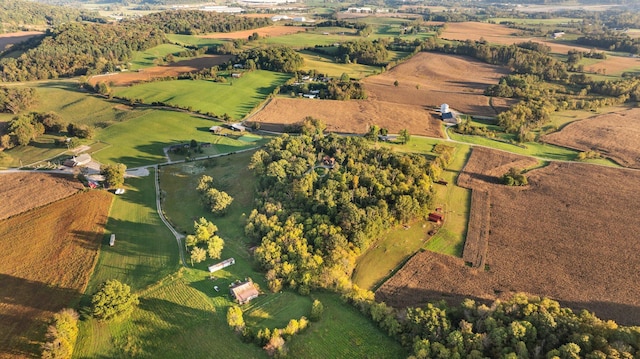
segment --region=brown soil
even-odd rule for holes
[[[37,31],[26,31],[24,32],[19,32],[0,34],[0,51],[3,51],[7,49],[8,45],[19,43],[27,40],[35,36],[44,34],[43,32]]]
[[[366,133],[370,125],[377,125],[388,129],[390,133],[398,133],[406,127],[412,134],[436,137],[444,137],[441,127],[441,122],[426,110],[420,107],[379,101],[362,100],[342,101],[307,99],[298,99],[276,98],[268,103],[265,108],[251,117],[248,121],[260,123],[261,129],[277,131],[281,131],[285,125],[301,122],[305,117],[310,116],[320,119],[327,124],[327,130],[331,132],[352,133]]]
[[[2,198],[2,205],[0,205],[0,220],[13,216],[31,209],[45,205],[69,196],[85,188],[79,181],[67,175],[55,175],[43,173],[12,173],[10,174],[0,174],[0,198]]]
[[[496,112],[489,104],[489,97],[482,95],[488,85],[498,83],[499,78],[508,74],[508,70],[502,67],[490,65],[465,57],[434,53],[420,52],[407,61],[382,74],[366,78],[362,81],[369,97],[373,100],[416,106],[438,107],[444,103],[449,104],[451,108],[462,113],[486,116],[495,116]],[[398,81],[398,87],[394,86],[394,81]]]
[[[600,73],[608,75],[618,75],[625,71],[633,70],[637,71],[640,66],[640,58],[625,56],[627,57],[617,56],[608,56],[607,59],[589,66],[584,67],[586,72]]]
[[[228,40],[239,39],[246,39],[252,34],[257,32],[260,37],[276,37],[305,31],[305,27],[293,26],[279,26],[275,25],[277,26],[272,26],[255,29],[238,31],[234,32],[226,33],[215,33],[199,36],[199,37],[203,38],[224,39]]]
[[[586,308],[602,318],[611,319],[627,325],[640,323],[640,272],[634,269],[640,267],[640,240],[637,235],[640,230],[640,221],[634,220],[632,215],[640,212],[640,172],[636,171],[573,163],[556,163],[528,172],[530,186],[515,188],[496,184],[497,177],[505,167],[513,164],[514,156],[493,150],[475,148],[464,171],[462,181],[476,190],[488,191],[490,195],[490,229],[486,262],[488,270],[477,269],[465,266],[463,260],[429,252],[419,253],[377,291],[376,297],[395,306],[418,305],[427,301],[443,299],[456,302],[466,297],[490,300],[515,292],[522,292],[550,297],[576,310]],[[632,214],[631,218],[621,214]]]
[[[206,55],[201,57],[188,60],[179,61],[169,65],[159,66],[142,69],[140,71],[122,72],[104,75],[97,75],[90,78],[89,83],[93,85],[100,82],[112,83],[116,86],[122,86],[151,80],[155,78],[170,77],[174,77],[181,74],[200,70],[223,64],[229,61],[233,57],[230,55]]]
[[[543,136],[542,140],[549,143],[577,149],[583,151],[594,150],[624,166],[636,168],[640,168],[640,109],[635,109],[601,115],[571,123],[560,131]]]
[[[85,289],[95,264],[98,248],[104,237],[104,228],[113,196],[105,191],[89,191],[62,200],[39,209],[30,211],[0,222],[0,319],[0,358],[18,358],[35,357],[39,350],[39,342],[44,339],[46,325],[52,314],[71,305],[80,298]]]

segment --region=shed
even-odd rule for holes
[[[243,75],[241,73],[232,73],[232,78],[239,78]]]
[[[208,267],[209,272],[214,272],[222,269],[231,265],[235,264],[235,260],[233,257],[222,261],[216,264],[212,265]]]
[[[115,242],[116,235],[115,234],[111,234],[110,237],[109,244],[110,246],[114,246]]]
[[[454,113],[452,112],[446,112],[441,114],[442,120],[446,123],[458,124],[458,121]]]
[[[252,281],[246,281],[231,286],[230,291],[233,297],[237,300],[239,304],[244,304],[249,302],[253,299],[257,298],[259,296],[259,292]]]
[[[73,157],[64,161],[63,164],[68,167],[72,167],[81,166],[85,165],[91,162],[92,159],[90,155],[86,153],[83,153],[82,155],[76,156]]]
[[[246,129],[246,127],[239,123],[234,123],[229,126],[232,130],[240,132],[244,132]]]
[[[220,126],[212,126],[209,128],[209,132],[214,133],[212,134],[217,134],[221,132],[222,131],[222,127]]]
[[[439,224],[440,223],[444,220],[444,216],[442,214],[433,212],[431,213],[430,213],[428,217],[429,221],[435,222]]]

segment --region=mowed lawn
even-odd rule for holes
[[[241,78],[229,78],[227,83],[218,83],[208,80],[185,80],[163,81],[141,84],[130,87],[115,89],[116,96],[132,99],[140,99],[145,103],[161,102],[184,107],[189,107],[197,111],[214,114],[221,117],[225,113],[235,120],[240,120],[272,93],[275,88],[289,79],[291,75],[267,71],[258,70],[250,72],[245,72]]]
[[[188,143],[192,139],[201,142],[216,142],[214,146],[220,146],[221,152],[236,148],[253,147],[251,143],[228,138],[220,138],[209,133],[208,129],[213,125],[219,125],[220,123],[185,113],[173,111],[147,110],[144,115],[129,121],[110,126],[99,133],[97,139],[111,145],[94,154],[95,159],[103,163],[123,163],[130,167],[141,166],[167,162],[162,148],[175,144]]]
[[[292,338],[287,344],[289,357],[294,358],[316,359],[351,358],[406,358],[407,354],[400,344],[381,331],[366,317],[361,314],[357,309],[342,301],[337,294],[327,293],[312,293],[312,296],[323,303],[324,311],[321,320],[312,324],[306,331]]]

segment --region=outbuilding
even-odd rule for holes
[[[231,265],[235,264],[235,259],[232,257],[210,266],[209,265],[208,269],[211,273],[222,269]]]
[[[249,302],[253,299],[257,298],[259,296],[259,292],[252,281],[246,281],[235,284],[230,287],[230,291],[232,295],[239,304],[244,304]]]

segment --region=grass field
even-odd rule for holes
[[[147,67],[154,66],[158,64],[155,60],[164,58],[167,54],[174,54],[184,50],[184,48],[180,46],[172,44],[161,44],[142,52],[140,51],[134,53],[132,58],[130,62],[132,67],[128,70],[136,70]]]
[[[372,290],[385,279],[391,275],[394,270],[408,258],[424,246],[428,237],[428,233],[434,226],[433,222],[429,222],[422,220],[410,223],[407,228],[401,227],[395,228],[391,231],[372,244],[370,248],[358,258],[352,278],[353,282],[362,288]]]
[[[286,74],[257,70],[259,71],[246,72],[241,78],[231,79],[226,83],[217,83],[212,81],[198,80],[183,80],[155,82],[137,85],[130,87],[116,89],[116,95],[124,98],[142,99],[145,103],[162,102],[187,107],[203,112],[210,112],[220,116],[225,113],[237,120],[241,119],[265,99],[279,85],[285,82],[291,76]]]
[[[172,42],[181,44],[186,45],[194,46],[203,47],[207,46],[208,47],[221,44],[225,41],[220,39],[206,38],[199,37],[195,35],[168,34],[167,33],[167,38]]]
[[[317,30],[304,32],[282,36],[261,39],[251,44],[268,45],[284,45],[298,49],[308,47],[312,47],[316,45],[330,45],[336,43],[348,41],[354,41],[362,38],[355,35],[355,30],[346,28],[332,28],[328,29],[318,28]],[[327,35],[324,34],[326,31]]]
[[[304,59],[304,63],[303,70],[309,70],[313,69],[321,73],[331,77],[339,77],[344,73],[348,74],[350,78],[361,78],[381,72],[381,67],[359,64],[352,64],[336,63],[331,56],[305,51],[300,52]]]
[[[105,191],[89,191],[72,196],[37,209],[32,210],[0,222],[0,319],[0,358],[12,358],[35,357],[40,351],[39,344],[43,341],[47,323],[53,313],[63,308],[75,306],[86,287],[96,259],[97,251],[103,238],[104,227],[113,196]]]
[[[95,159],[103,163],[123,163],[130,167],[140,166],[166,162],[163,148],[173,144],[187,143],[192,139],[202,142],[217,142],[208,152],[227,152],[247,147],[253,147],[252,143],[237,140],[230,138],[211,135],[208,130],[210,126],[219,123],[180,112],[149,110],[142,116],[133,120],[111,126],[101,131],[96,139],[105,142],[111,145],[94,154]]]
[[[294,358],[305,358],[309,359],[322,358],[402,358],[408,355],[398,343],[376,328],[372,322],[361,314],[353,307],[341,301],[336,294],[322,293],[317,293],[312,295],[323,303],[324,311],[320,321],[311,325],[305,332],[294,337],[287,345],[289,355]]]

